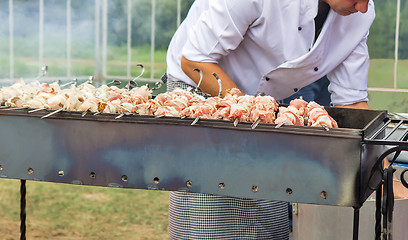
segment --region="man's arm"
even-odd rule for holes
[[[335,107],[351,108],[360,109],[370,109],[367,102],[363,101],[365,102],[358,102],[353,104],[347,105],[335,105]]]
[[[218,64],[214,63],[197,62],[188,60],[183,56],[181,60],[181,67],[184,73],[198,85],[200,79],[200,75],[193,69],[200,69],[203,75],[203,79],[199,86],[202,91],[206,93],[211,94],[211,96],[217,96],[219,92],[219,85],[217,80],[213,74],[214,72],[218,76],[221,81],[221,96],[225,96],[226,90],[233,88],[238,88],[232,80],[223,70]]]

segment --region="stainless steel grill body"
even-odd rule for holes
[[[103,114],[95,116],[90,113],[81,118],[81,113],[69,112],[61,112],[49,118],[40,119],[50,111],[40,111],[28,114],[26,109],[18,110],[0,111],[0,177],[7,178],[90,185],[144,189],[178,190],[248,198],[266,199],[318,204],[360,207],[372,191],[366,187],[372,166],[382,151],[384,146],[363,144],[363,139],[379,128],[387,112],[378,111],[328,108],[329,112],[338,122],[341,128],[327,131],[323,128],[284,126],[277,128],[273,125],[260,124],[256,129],[252,129],[250,123],[241,123],[235,128],[231,122],[211,120],[200,120],[196,125],[191,126],[192,119],[182,119],[166,117],[156,118],[149,116],[125,116],[115,120],[115,115]]]

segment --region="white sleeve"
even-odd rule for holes
[[[368,101],[367,84],[369,61],[368,48],[366,42],[368,36],[368,32],[359,44],[347,58],[337,67],[330,73],[327,76],[330,81],[329,90],[331,93],[331,100],[334,105],[346,105],[364,101]]]
[[[237,48],[241,42],[248,28],[260,15],[262,10],[261,6],[263,1],[247,0],[209,0],[209,8],[203,12],[196,23],[190,31],[187,41],[182,50],[182,55],[186,58],[192,61],[207,62],[218,62],[219,59],[229,54],[229,52]]]

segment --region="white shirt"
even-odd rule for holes
[[[318,6],[318,0],[196,0],[192,6],[186,18],[175,34],[169,46],[167,57],[167,73],[170,80],[184,82],[194,86],[197,85],[182,72],[180,65],[181,55],[192,61],[218,63],[221,67],[244,93],[254,95],[262,92],[279,100],[288,97],[303,87],[327,75],[330,81],[329,90],[332,94],[332,103],[343,105],[364,101],[368,101],[367,94],[367,76],[369,64],[369,58],[366,42],[369,29],[375,17],[374,3],[370,0],[367,13],[363,14],[359,12],[346,16],[342,16],[331,10],[328,15],[318,39],[314,42],[315,30],[314,19],[317,14]]]

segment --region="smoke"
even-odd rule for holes
[[[67,75],[67,45],[68,41],[67,4],[68,1],[54,0],[43,0],[43,26],[42,43],[41,45],[40,10],[40,0],[12,0],[13,10],[12,14],[13,18],[13,38],[14,78],[27,77],[35,77],[40,70],[40,64],[39,60],[41,56],[43,65],[49,65],[49,75],[62,76]],[[94,55],[95,30],[95,0],[71,0],[71,58],[93,59]],[[0,46],[0,63],[7,63],[7,69],[2,68],[0,71],[0,79],[9,77],[9,38],[10,34],[9,23],[10,13],[8,0],[1,0],[0,5]],[[42,57],[39,53],[42,47]],[[73,71],[75,71],[75,66],[73,66]],[[89,74],[93,74],[92,70]]]

